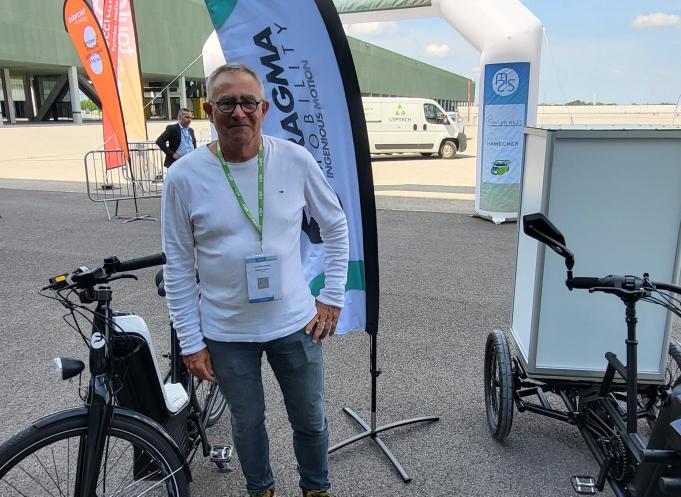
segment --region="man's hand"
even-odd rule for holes
[[[198,352],[189,355],[183,356],[184,363],[188,370],[195,376],[204,380],[214,381],[215,379],[210,354],[206,347]]]
[[[335,333],[338,320],[341,309],[330,305],[325,304],[317,300],[316,303],[317,313],[315,317],[307,324],[305,332],[308,336],[312,332],[312,342],[316,343],[318,339],[322,339]]]
[[[178,160],[181,156],[176,152],[172,156],[174,160]]]

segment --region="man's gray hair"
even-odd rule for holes
[[[246,73],[253,77],[257,82],[260,88],[261,98],[265,99],[265,95],[263,83],[256,73],[249,67],[243,64],[227,63],[216,68],[208,77],[206,81],[206,91],[208,100],[212,100],[212,95],[217,77],[224,73],[236,73],[241,72]]]
[[[186,112],[187,113],[189,113],[193,115],[193,111],[190,110],[186,108],[180,108],[177,115],[178,120],[182,114]]]

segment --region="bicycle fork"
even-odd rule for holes
[[[112,293],[110,287],[101,287],[95,291],[95,297],[98,303],[93,324],[90,342],[90,352],[89,357],[91,376],[88,393],[88,424],[87,433],[81,437],[78,454],[74,497],[92,497],[96,495],[101,466],[105,448],[106,432],[109,426],[113,410],[111,393],[108,375],[108,346],[111,337],[110,326],[113,317],[110,306]],[[107,485],[105,476],[102,480],[102,485]]]
[[[95,497],[105,447],[106,431],[109,425],[113,409],[107,380],[104,375],[99,375],[91,379],[90,387],[93,394],[88,410],[88,423],[87,434],[81,437],[78,454],[78,460],[75,487],[75,497]],[[106,485],[105,478],[102,483]]]

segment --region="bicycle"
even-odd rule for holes
[[[165,264],[165,255],[159,254],[126,261],[113,257],[105,259],[102,267],[94,269],[83,268],[51,278],[40,294],[56,300],[67,309],[73,321],[69,324],[80,334],[89,350],[89,380],[83,406],[62,411],[41,418],[0,446],[0,494],[4,496],[25,496],[40,495],[85,497],[142,496],[189,497],[190,463],[199,446],[220,469],[230,469],[231,446],[209,445],[205,429],[217,420],[224,410],[224,400],[214,384],[207,385],[206,397],[200,402],[198,395],[202,383],[191,377],[183,366],[172,326],[169,381],[164,382],[158,366],[151,336],[143,319],[135,314],[114,312],[112,305],[112,289],[108,284],[116,280],[138,277],[126,272]],[[86,367],[83,361],[61,357],[54,360],[63,380],[79,377]],[[89,338],[83,332],[76,317],[86,319],[92,326]],[[54,296],[43,294],[47,290],[54,292]],[[94,303],[95,311],[86,306]]]
[[[575,259],[559,230],[541,213],[523,216],[523,233],[545,244],[564,259],[567,270],[566,286],[569,290],[581,289],[615,295],[624,303],[627,328],[626,351],[626,366],[611,352],[606,352],[607,368],[602,380],[585,381],[532,378],[525,370],[520,360],[512,355],[505,335],[499,330],[488,335],[485,351],[484,386],[488,426],[495,440],[503,441],[511,429],[514,405],[519,412],[528,411],[566,422],[577,426],[600,468],[597,478],[585,475],[576,475],[571,478],[572,488],[581,495],[593,495],[603,490],[607,481],[617,497],[663,497],[681,494],[681,347],[671,339],[664,383],[641,384],[638,380],[637,356],[636,305],[640,300],[662,306],[681,318],[681,300],[671,294],[681,295],[681,286],[651,281],[647,272],[642,278],[630,275],[598,277],[573,277]],[[558,394],[566,409],[557,409],[552,406],[546,392]],[[648,421],[650,433],[647,439],[639,431],[639,419]],[[625,382],[615,382],[616,374]],[[538,403],[527,400],[536,396]]]

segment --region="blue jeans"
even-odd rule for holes
[[[254,493],[263,491],[275,486],[269,459],[269,445],[265,425],[265,409],[261,370],[261,358],[264,351],[282,391],[289,420],[293,429],[293,444],[300,475],[299,486],[305,490],[330,488],[328,473],[328,436],[327,421],[324,411],[324,376],[321,340],[313,344],[310,336],[305,334],[303,329],[291,335],[264,343],[224,342],[205,339],[211,356],[214,372],[231,411],[232,437],[247,484],[247,492]]]

